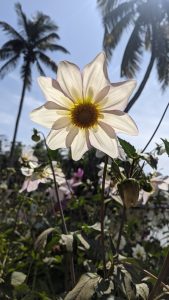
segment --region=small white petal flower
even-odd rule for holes
[[[47,100],[46,104],[35,110],[31,113],[31,119],[39,124],[51,129],[47,139],[47,145],[54,150],[60,148],[71,148],[72,156],[73,160],[79,160],[87,150],[93,147],[107,154],[113,158],[117,157],[119,153],[116,135],[119,132],[137,136],[138,132],[136,125],[129,115],[123,112],[127,104],[128,99],[136,85],[135,80],[129,80],[121,83],[111,84],[107,76],[106,61],[104,53],[101,53],[89,64],[85,67],[82,73],[76,65],[66,61],[61,62],[58,67],[57,80],[53,80],[49,78],[40,77],[38,81],[41,88]]]
[[[32,162],[30,163],[35,164],[34,168],[37,167],[38,163],[38,158],[33,154],[34,150],[33,150],[29,147],[24,147],[22,150],[21,157],[19,158],[19,162],[22,163],[28,163]]]
[[[137,244],[135,248],[134,246],[132,249],[133,255],[134,258],[143,260],[144,262],[146,259],[146,253],[144,248],[139,244]]]
[[[22,191],[26,190],[29,192],[35,191],[38,187],[40,183],[46,183],[50,180],[53,180],[53,174],[50,165],[45,166],[42,170],[36,171],[34,173],[34,169],[27,168],[22,167],[21,170],[23,174],[23,175],[27,176],[27,177],[24,182],[22,187],[19,192],[24,192]],[[59,185],[64,184],[66,183],[65,177],[61,169],[61,168],[58,167],[57,162],[52,162],[53,164],[56,181]]]
[[[157,195],[159,190],[166,191],[168,191],[169,189],[169,177],[165,176],[167,177],[160,176],[162,175],[160,173],[159,176],[154,176],[150,179],[150,183],[152,188],[152,191],[148,192],[141,190],[139,194],[139,200],[142,200],[142,203],[143,205],[147,203],[147,202],[151,196],[155,196]]]
[[[27,177],[28,175],[28,177],[32,175],[34,171],[34,169],[32,168],[25,167],[21,167],[21,172],[23,175]]]

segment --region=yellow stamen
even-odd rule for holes
[[[83,129],[86,129],[95,126],[97,123],[99,115],[99,111],[98,106],[93,103],[89,102],[85,102],[83,103],[79,103],[79,104],[74,106],[71,110],[71,118],[73,125],[74,125]]]

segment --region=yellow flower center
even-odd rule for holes
[[[97,121],[99,116],[99,112],[98,107],[94,104],[90,102],[86,102],[88,103],[79,103],[79,104],[74,106],[71,110],[71,118],[72,122],[74,125],[83,129],[86,129],[92,127],[97,124]]]

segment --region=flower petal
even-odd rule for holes
[[[88,142],[88,134],[87,130],[79,130],[78,134],[75,137],[71,145],[71,149],[72,155],[73,160],[77,161],[77,160],[81,159],[81,158],[86,151],[90,148],[90,144]]]
[[[39,77],[38,80],[38,82],[47,100],[50,101],[54,102],[61,107],[69,109],[72,105],[72,100],[65,96],[65,95],[61,89],[57,81],[52,79],[48,77]]]
[[[109,80],[108,80],[106,64],[106,58],[104,53],[100,53],[100,54],[96,56],[96,57],[92,62],[85,66],[84,70],[83,71],[83,90],[84,98],[95,98],[98,93],[106,86],[110,84]]]
[[[53,124],[52,129],[56,130],[69,126],[71,121],[70,118],[66,117],[62,117],[60,118]]]
[[[34,110],[30,113],[30,116],[31,120],[45,127],[50,128],[54,125],[52,124],[57,121],[60,117],[57,113],[56,107],[55,109],[46,109],[46,108],[44,105]]]
[[[70,129],[68,134],[66,138],[66,142],[64,143],[66,143],[66,147],[70,147],[72,143],[72,142],[77,134],[78,134],[79,130],[78,127],[74,126],[73,125],[71,129]]]
[[[102,125],[100,122],[100,125],[98,125],[97,129],[90,129],[89,132],[89,139],[92,146],[101,151],[105,153],[111,157],[114,158],[118,157],[118,149],[117,142],[116,138],[111,138],[109,134],[110,133],[105,132],[106,129],[104,128],[103,130]]]
[[[49,148],[53,150],[55,150],[59,148],[66,148],[66,144],[65,144],[67,133],[68,135],[68,129],[66,128],[62,128],[64,129],[55,130],[51,130],[48,136],[47,137],[46,142]]]
[[[72,99],[82,99],[82,77],[80,71],[80,69],[75,64],[65,61],[63,61],[59,63],[58,67],[57,76],[57,80],[60,86],[65,93]]]
[[[134,80],[126,80],[128,81],[120,82],[115,84],[111,84],[110,88],[105,98],[99,98],[99,103],[102,107],[102,110],[121,110],[123,111],[126,107],[130,96],[136,86],[136,81]]]
[[[110,111],[107,113],[103,113],[104,118],[101,121],[111,126],[115,131],[116,132],[120,132],[125,133],[131,135],[138,135],[138,131],[137,127],[135,123],[130,116],[126,113],[119,111]]]

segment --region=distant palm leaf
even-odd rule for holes
[[[140,63],[144,54],[144,50],[150,51],[150,60],[143,79],[136,93],[131,100],[132,105],[133,105],[141,93],[149,77],[155,61],[156,62],[158,77],[162,87],[164,90],[169,84],[169,9],[169,0],[147,0],[149,1],[141,0],[125,0],[121,1],[101,0],[97,0],[99,8],[102,14],[103,23],[105,31],[103,42],[103,47],[109,60],[110,60],[116,47],[119,43],[123,33],[127,30],[131,31],[123,56],[121,66],[121,76],[125,76],[129,78],[134,77],[139,70],[141,65]],[[129,104],[129,109],[132,107]]]
[[[13,156],[16,137],[21,113],[22,110],[24,97],[26,89],[30,89],[32,82],[32,67],[34,63],[40,75],[45,75],[43,68],[40,63],[41,62],[56,73],[57,69],[57,65],[49,56],[44,53],[47,51],[60,51],[64,53],[69,53],[66,49],[60,45],[57,45],[56,41],[60,38],[57,32],[58,27],[50,18],[50,17],[39,12],[31,19],[27,18],[27,17],[22,10],[21,6],[19,3],[15,5],[15,7],[18,20],[19,31],[16,31],[12,26],[5,22],[0,21],[0,27],[6,34],[10,36],[10,39],[1,46],[0,51],[0,61],[5,60],[4,64],[0,68],[0,78],[2,78],[13,69],[18,66],[18,62],[21,57],[23,60],[20,71],[21,78],[23,81],[23,85],[20,103],[17,117],[15,127],[10,156],[12,161]]]

